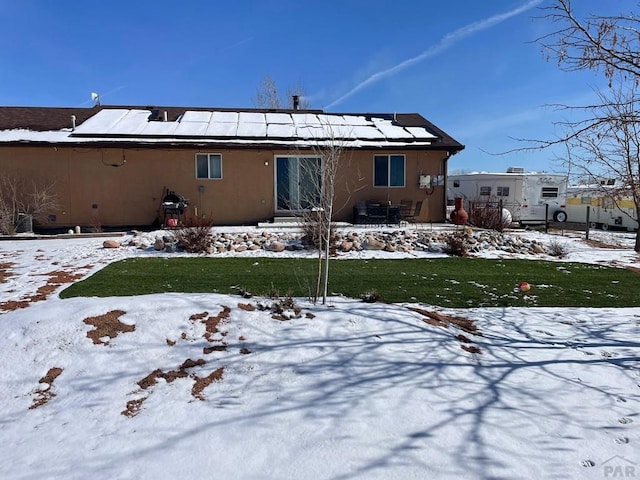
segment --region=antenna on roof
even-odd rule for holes
[[[100,100],[100,96],[99,94],[95,92],[91,92],[91,100],[95,102],[95,106],[99,106],[101,105]]]

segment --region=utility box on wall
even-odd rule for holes
[[[420,175],[419,178],[419,187],[422,189],[426,189],[431,187],[431,176],[429,175]]]

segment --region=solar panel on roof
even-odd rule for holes
[[[109,109],[107,110],[102,110],[88,119],[76,128],[75,132],[83,134],[96,133],[105,133],[121,119],[131,111],[128,109]],[[148,116],[149,112],[145,111]]]
[[[259,123],[266,124],[265,114],[256,112],[239,112],[239,123]]]
[[[175,122],[147,122],[144,128],[141,133],[143,135],[174,135],[177,127],[180,125]]]
[[[212,114],[211,121],[213,122],[234,123],[238,123],[239,112],[221,111],[213,111]]]
[[[185,137],[222,138],[228,142],[244,143],[269,141],[294,143],[299,142],[319,142],[333,138],[344,139],[357,146],[372,145],[382,145],[387,140],[394,144],[429,145],[436,136],[423,127],[416,126],[406,127],[393,123],[390,117],[340,114],[336,115],[329,114],[238,111],[186,111],[177,122],[150,121],[150,111],[146,109],[103,109],[78,127],[71,135],[100,136],[114,134],[134,140],[138,137],[168,136]]]
[[[225,122],[210,122],[207,127],[206,131],[204,135],[206,136],[223,137],[232,137],[236,136],[238,124],[237,123]]]
[[[196,136],[203,136],[205,133],[209,124],[205,122],[198,122],[190,121],[188,122],[180,122],[177,126],[175,130],[175,135]],[[165,123],[170,123],[169,121]]]
[[[267,137],[276,138],[290,138],[295,136],[295,128],[293,124],[285,125],[283,124],[271,123],[267,125]]]
[[[267,127],[266,123],[248,122],[242,122],[238,124],[237,132],[237,136],[244,137],[266,137],[267,131]]]
[[[421,127],[405,127],[405,129],[411,133],[414,137],[419,138],[438,138],[426,129],[427,128]]]
[[[149,111],[139,110],[130,110],[124,115],[108,129],[108,134],[141,134],[146,127],[149,114]]]
[[[212,112],[204,111],[186,111],[181,118],[181,122],[209,122],[212,116]]]
[[[293,120],[290,114],[280,113],[266,113],[266,124],[272,124],[272,123],[276,124],[293,125]]]

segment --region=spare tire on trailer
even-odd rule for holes
[[[565,211],[560,210],[555,212],[554,211],[553,218],[554,221],[562,223],[567,221],[567,215]]]

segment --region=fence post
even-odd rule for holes
[[[590,206],[587,206],[586,209],[586,233],[585,238],[588,242],[589,239],[590,225]]]
[[[549,206],[547,202],[545,205],[545,234],[549,233],[548,232],[549,223],[548,216]]]

